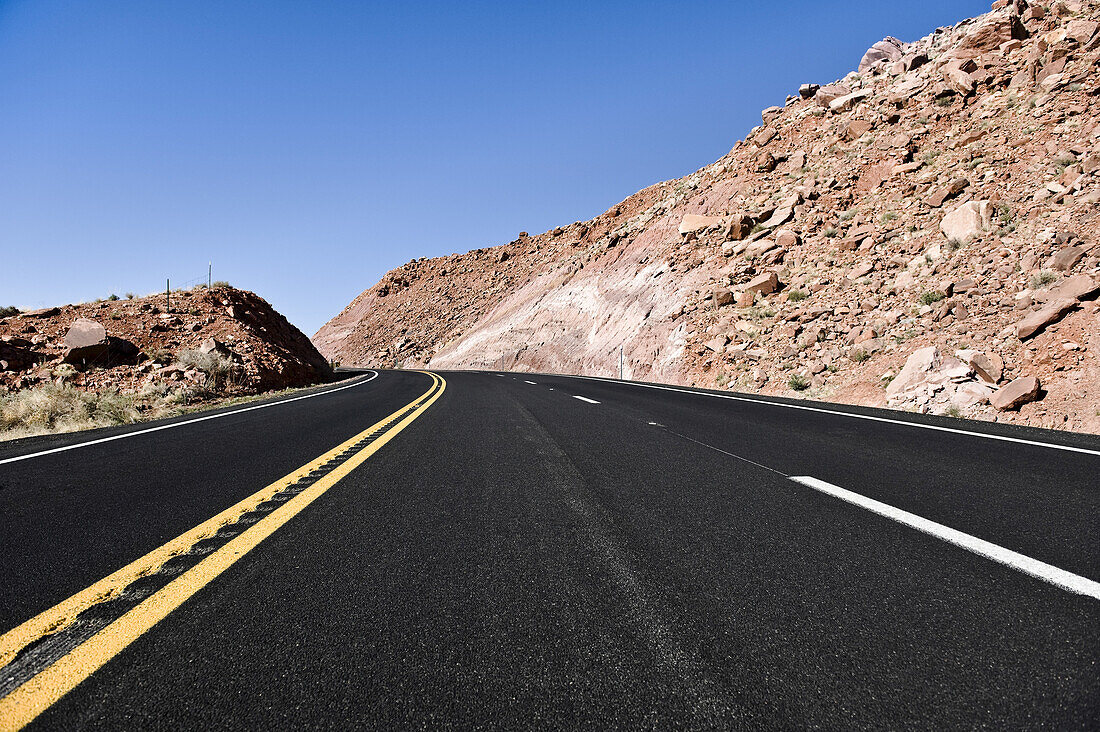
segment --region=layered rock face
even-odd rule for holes
[[[185,352],[209,353],[215,351],[232,363],[232,392],[251,393],[316,383],[331,379],[331,367],[306,336],[256,294],[231,288],[214,288],[171,293],[170,311],[164,295],[50,308],[0,319],[0,387],[17,389],[31,387],[56,378],[61,363],[72,367],[66,381],[82,388],[136,390],[154,381],[201,383],[207,375],[176,360]]]
[[[864,54],[857,71],[831,84],[804,84],[784,105],[763,110],[761,122],[722,159],[684,178],[639,191],[601,216],[495,247],[405,264],[361,295],[313,336],[321,353],[350,365],[529,370],[616,376],[622,346],[628,378],[825,399],[1100,433],[1100,326],[1096,296],[1100,280],[1097,216],[1100,188],[1100,3],[1065,0],[1043,5],[998,0],[991,12],[907,44],[889,37]]]

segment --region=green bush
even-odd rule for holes
[[[810,380],[805,376],[801,374],[793,374],[789,380],[789,385],[792,390],[799,391],[804,391],[810,387]]]
[[[931,305],[942,300],[946,297],[943,293],[935,291],[925,291],[920,297],[920,302],[925,305]]]
[[[804,290],[797,289],[791,290],[788,294],[788,302],[799,302],[806,299],[808,295]]]
[[[0,307],[0,317],[8,317],[16,315],[20,313],[19,309],[13,306],[9,306],[5,307]]]

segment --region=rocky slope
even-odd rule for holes
[[[331,367],[304,335],[258,295],[227,287],[171,293],[170,311],[163,295],[48,308],[0,318],[0,388],[23,389],[60,380],[79,388],[135,391],[155,382],[203,385],[210,382],[210,368],[204,371],[204,362],[217,362],[218,392],[244,394],[317,383],[331,378]]]
[[[597,218],[466,254],[415,260],[391,272],[317,332],[313,339],[322,353],[346,364],[486,368],[616,375],[622,346],[629,378],[843,401],[1094,432],[1100,431],[1100,334],[1096,296],[1100,281],[1096,210],[1100,197],[1100,3],[1069,0],[1046,4],[998,1],[990,13],[907,44],[890,37],[870,48],[853,73],[829,85],[804,84],[784,105],[763,110],[761,123],[721,159],[687,177],[646,188]]]

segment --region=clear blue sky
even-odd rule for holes
[[[593,216],[650,183],[684,175],[720,157],[758,121],[761,108],[781,103],[802,82],[828,83],[855,68],[865,48],[887,34],[910,40],[987,10],[990,3],[965,0],[740,2],[308,2],[48,0],[0,0],[0,304],[29,308],[161,288],[167,276],[180,283],[205,275],[207,260],[214,260],[216,278],[259,292],[309,335],[386,271],[414,257],[443,255],[510,241],[521,230],[536,232]]]

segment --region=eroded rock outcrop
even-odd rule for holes
[[[231,288],[173,292],[170,313],[163,295],[57,307],[0,319],[0,388],[17,389],[36,386],[59,378],[59,364],[73,366],[65,381],[82,388],[135,390],[158,381],[203,383],[205,376],[194,367],[175,363],[183,352],[216,353],[233,362],[233,378],[229,386],[232,393],[251,393],[322,382],[332,378],[330,365],[308,338],[256,294]]]
[[[624,347],[628,377],[790,395],[792,383],[811,383],[806,396],[1053,427],[1100,431],[1100,415],[1087,406],[1100,402],[1100,333],[1095,282],[1100,281],[1097,215],[1100,191],[1100,9],[1097,2],[1024,3],[999,0],[991,12],[907,43],[888,38],[867,52],[856,71],[831,83],[804,83],[780,105],[763,110],[760,122],[721,159],[683,178],[646,188],[597,217],[495,247],[407,263],[362,294],[313,337],[322,352],[347,364],[456,367],[617,374],[619,347]],[[991,404],[992,394],[1019,379],[1033,377],[1043,385],[1033,398],[1004,411]],[[940,364],[909,390],[897,380],[915,352],[934,348]]]

